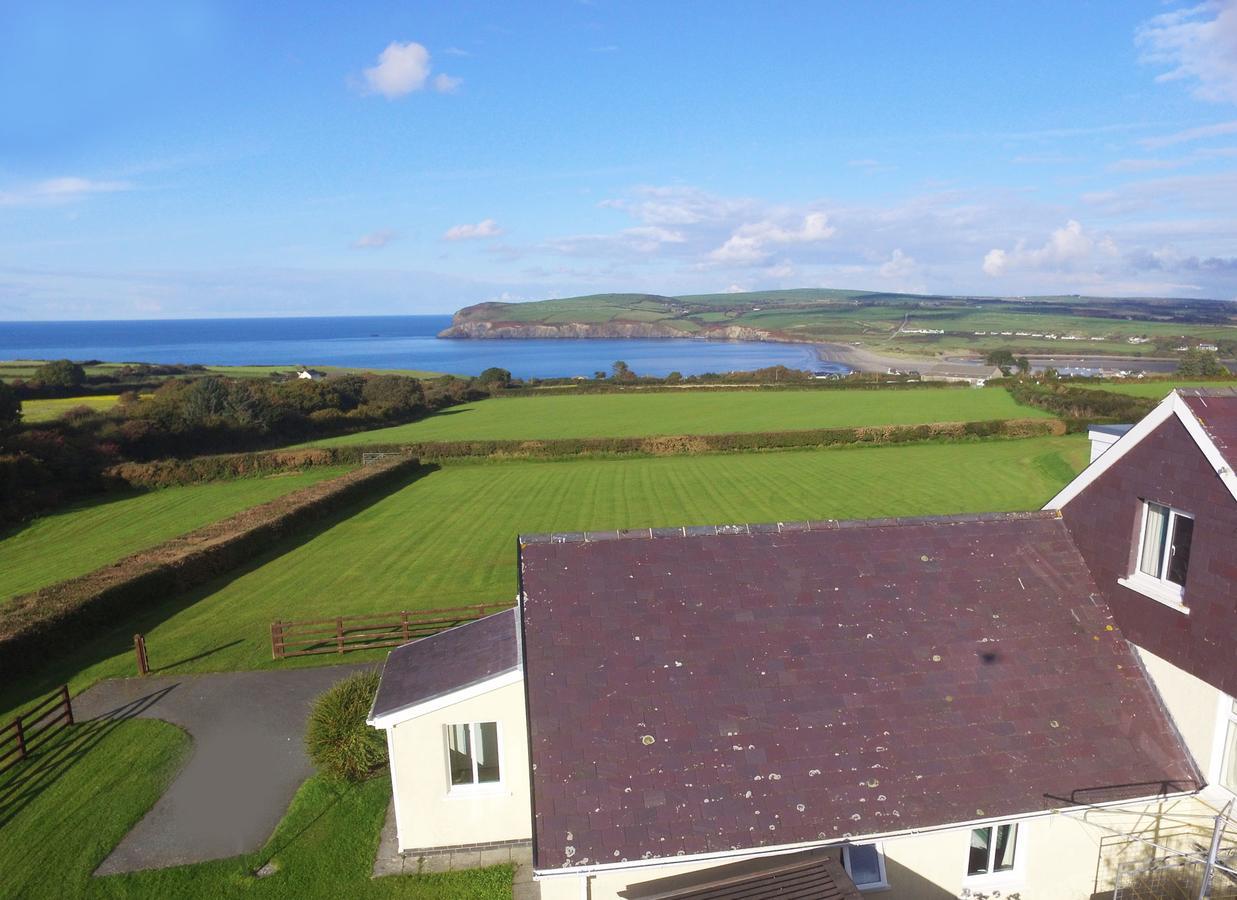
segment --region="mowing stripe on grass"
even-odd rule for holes
[[[1004,388],[875,390],[726,391],[498,398],[460,405],[417,422],[315,441],[312,445],[325,446],[480,439],[542,439],[596,437],[640,437],[660,435],[745,433],[857,426],[913,424],[1049,417],[1044,411],[1017,405]]]
[[[174,671],[198,671],[312,663],[316,658],[271,662],[269,640],[270,621],[515,600],[515,542],[518,533],[694,524],[756,522],[1036,509],[1086,462],[1087,440],[1076,435],[1016,441],[626,460],[593,460],[452,465],[433,471],[304,542],[275,548],[260,563],[142,615],[0,698],[0,709],[38,692],[43,682],[69,681],[75,689],[102,676],[132,674],[131,634],[136,630],[146,634],[155,667],[175,663]]]

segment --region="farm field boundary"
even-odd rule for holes
[[[929,442],[946,442],[1001,438],[1026,438],[1066,434],[1066,423],[1056,419],[1013,419],[972,422],[944,422],[916,425],[897,425],[801,430],[797,431],[674,435],[620,438],[567,438],[543,440],[475,440],[415,442],[404,444],[378,444],[353,448],[367,452],[400,451],[428,460],[443,461],[453,459],[561,459],[580,456],[668,456],[792,449],[816,449],[849,445],[876,446]]]
[[[267,547],[334,511],[384,487],[397,487],[420,463],[407,457],[384,464],[365,468],[302,489],[234,515],[87,574],[16,597],[0,610],[0,675],[21,675],[90,634],[96,626],[134,609],[159,602],[220,575],[264,551]]]

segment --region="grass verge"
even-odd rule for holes
[[[224,898],[404,898],[408,900],[494,900],[511,897],[512,869],[506,866],[456,873],[371,879],[370,874],[390,790],[386,775],[352,786],[314,776],[299,791],[280,825],[260,853],[216,862],[100,878],[90,874],[165,789],[191,748],[189,738],[176,727],[158,721],[128,720],[105,724],[88,723],[67,729],[38,756],[0,776],[0,869],[3,895],[38,900],[45,898]],[[260,880],[250,874],[270,861],[276,873]]]

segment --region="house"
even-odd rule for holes
[[[980,387],[984,386],[987,380],[1002,377],[1003,373],[999,367],[984,365],[954,364],[937,363],[924,366],[920,371],[920,376],[923,381],[967,382],[973,386]]]
[[[1140,423],[1108,443],[1087,468],[1040,511],[928,518],[786,523],[524,536],[520,538],[518,607],[396,649],[389,657],[370,719],[389,739],[398,847],[413,856],[527,846],[542,898],[851,897],[879,889],[892,897],[1086,897],[1170,873],[1200,873],[1214,838],[1218,863],[1237,870],[1237,826],[1222,814],[1237,790],[1237,475],[1237,392],[1174,392]]]
[[[298,367],[296,374],[297,379],[315,381],[327,378],[327,373],[319,370],[303,367]]]

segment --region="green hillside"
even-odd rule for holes
[[[836,289],[790,290],[673,296],[615,293],[517,303],[483,303],[456,312],[454,326],[461,329],[478,322],[507,327],[581,325],[597,330],[594,336],[607,337],[606,326],[653,326],[660,336],[703,336],[729,326],[754,329],[776,338],[860,344],[871,350],[896,354],[982,353],[999,347],[1032,354],[1103,354],[1128,356],[1171,355],[1179,346],[1214,342],[1225,357],[1237,353],[1237,303],[1208,299],[1059,296],[1025,297],[937,296]]]

